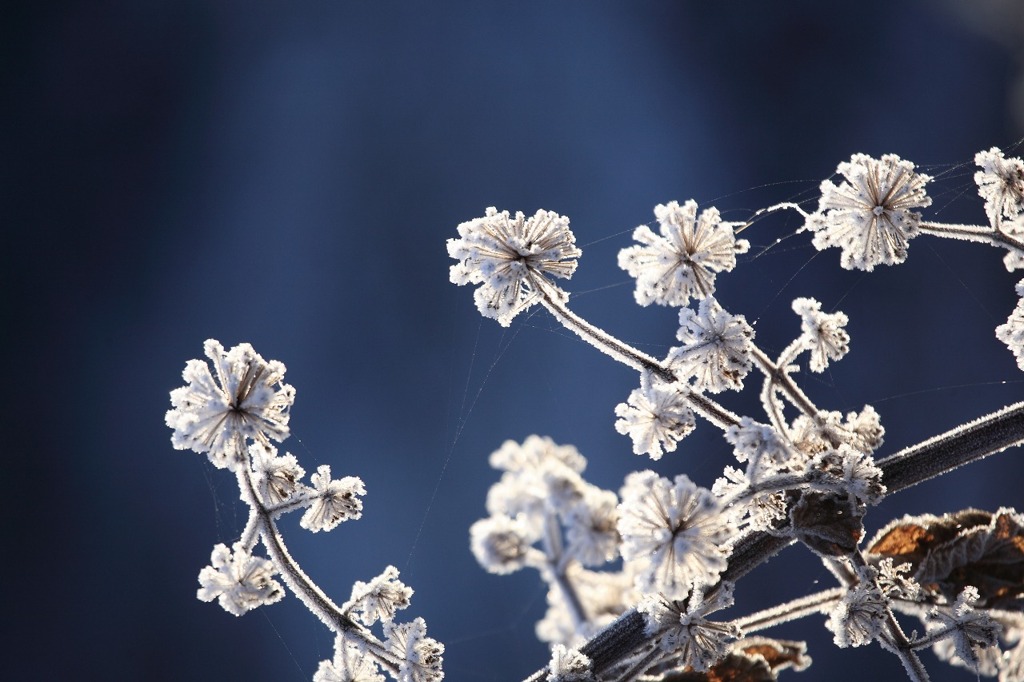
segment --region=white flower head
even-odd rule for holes
[[[551,438],[531,435],[521,444],[508,440],[489,457],[491,466],[505,471],[500,481],[493,485],[487,493],[487,511],[493,515],[503,514],[512,517],[521,517],[539,532],[546,509],[553,508],[565,513],[582,498],[586,484],[579,474],[586,467],[586,459],[572,446],[559,446]]]
[[[386,623],[384,627],[387,648],[400,662],[398,682],[437,682],[444,677],[442,669],[444,646],[439,642],[426,636],[426,624],[422,618],[417,618],[413,621],[404,624]]]
[[[678,442],[692,431],[696,424],[695,417],[687,402],[688,386],[679,382],[668,384],[659,380],[647,371],[641,374],[641,387],[632,391],[626,402],[616,406],[615,415],[620,418],[615,422],[615,428],[620,434],[629,435],[633,442],[633,452],[638,455],[647,454],[654,460],[660,459],[665,452],[675,451]]]
[[[882,482],[883,473],[870,454],[858,451],[844,443],[834,450],[825,451],[816,455],[810,466],[810,472],[813,478],[821,483],[835,485],[838,492],[851,494],[860,502],[870,505],[878,504],[884,497],[886,489]]]
[[[590,659],[579,651],[574,649],[567,649],[563,644],[555,644],[552,648],[552,656],[549,666],[549,673],[545,682],[593,682],[597,679],[593,672]]]
[[[198,599],[207,602],[217,599],[220,605],[228,612],[238,617],[259,606],[277,602],[284,597],[284,589],[272,576],[277,572],[271,560],[253,556],[243,545],[235,544],[232,552],[225,544],[217,544],[211,555],[211,565],[203,568],[199,575],[200,588],[197,592]]]
[[[750,244],[745,240],[737,240],[731,224],[722,222],[718,210],[714,208],[705,209],[698,219],[696,202],[689,200],[681,206],[675,201],[655,207],[655,214],[660,226],[660,237],[644,224],[636,228],[632,237],[641,244],[622,249],[618,257],[619,266],[637,280],[634,295],[638,304],[646,306],[652,303],[671,306],[687,306],[691,297],[705,298],[715,293],[715,273],[730,271],[736,266],[736,254],[746,253]]]
[[[367,494],[363,482],[357,477],[348,476],[332,481],[329,465],[321,465],[311,477],[314,488],[310,506],[300,520],[300,526],[313,532],[330,531],[342,522],[361,517],[362,501],[359,496]]]
[[[824,371],[831,360],[840,360],[849,350],[849,334],[844,330],[849,318],[844,313],[838,312],[830,314],[821,312],[821,304],[813,298],[798,298],[793,301],[792,307],[795,313],[801,317],[801,339],[805,348],[810,351],[810,370],[819,374]]]
[[[942,658],[948,660],[954,655],[963,666],[979,674],[994,675],[997,671],[994,661],[988,660],[982,655],[987,651],[998,651],[999,637],[1003,627],[985,612],[977,610],[972,606],[980,600],[977,588],[968,585],[960,594],[951,609],[935,607],[928,612],[928,631],[949,630],[949,643],[935,648],[937,654]]]
[[[482,316],[495,319],[503,326],[508,326],[514,317],[540,300],[539,283],[550,275],[571,279],[581,252],[575,245],[575,238],[569,227],[569,218],[542,209],[529,219],[519,211],[512,219],[508,211],[499,212],[493,207],[488,207],[484,216],[458,225],[459,238],[447,240],[448,255],[460,262],[450,267],[450,280],[457,285],[480,284],[473,297]]]
[[[282,382],[286,367],[278,361],[266,361],[248,344],[241,344],[226,352],[218,341],[210,339],[204,343],[205,354],[213,364],[215,375],[211,374],[209,364],[199,360],[190,360],[182,373],[187,385],[173,390],[170,395],[173,408],[165,414],[165,423],[173,429],[172,444],[177,449],[189,449],[206,454],[215,466],[234,471],[245,458],[244,439],[266,442],[270,439],[280,442],[288,436],[289,410],[294,401],[295,389]]]
[[[490,573],[502,575],[513,573],[528,565],[534,564],[539,565],[538,560],[539,551],[532,547],[532,543],[539,539],[533,529],[521,517],[513,518],[499,514],[474,522],[470,528],[470,542],[472,553],[482,567]]]
[[[839,648],[858,647],[868,644],[878,636],[884,626],[887,617],[888,601],[874,582],[874,576],[878,574],[872,567],[859,571],[861,580],[857,585],[849,589],[840,601],[832,608],[825,626],[834,634],[834,642]]]
[[[738,425],[729,426],[724,433],[725,439],[734,446],[734,453],[739,462],[748,462],[747,478],[755,484],[764,476],[778,473],[780,468],[792,463],[793,449],[773,426],[760,423],[748,417],[743,417]]]
[[[687,596],[694,585],[712,583],[726,567],[730,550],[725,544],[735,533],[735,527],[710,491],[699,487],[683,474],[671,481],[650,471],[632,473],[627,477],[621,492],[618,527],[622,539],[621,554],[626,561],[639,561],[643,565],[636,577],[637,589],[645,593],[659,592],[669,599],[681,599]]]
[[[1006,344],[1017,360],[1018,367],[1024,371],[1024,279],[1016,285],[1016,291],[1021,298],[1005,323],[997,327],[995,331],[997,339]]]
[[[592,486],[585,489],[584,497],[564,516],[568,545],[565,550],[565,555],[575,559],[585,566],[598,566],[614,559],[618,556],[620,539],[617,529],[618,513],[618,497],[612,492]]]
[[[713,298],[706,298],[701,301],[697,311],[687,308],[681,309],[679,316],[680,327],[677,333],[677,339],[683,342],[683,346],[672,348],[667,358],[672,368],[685,376],[691,374],[694,378],[694,388],[717,393],[727,389],[740,390],[743,385],[743,379],[751,368],[751,349],[754,332],[742,315],[732,315],[721,308]]]
[[[367,583],[355,580],[349,601],[345,605],[344,611],[356,613],[359,621],[368,626],[379,620],[384,623],[392,621],[397,611],[409,606],[413,590],[399,580],[399,570],[393,566],[387,566],[382,574]]]
[[[647,636],[659,635],[660,646],[664,651],[679,654],[681,662],[697,671],[706,671],[726,654],[728,643],[742,636],[740,629],[732,623],[707,620],[708,615],[733,604],[733,583],[724,582],[706,599],[701,589],[695,590],[688,599],[667,601],[659,595],[648,595],[643,598],[636,608],[645,616]]]
[[[318,669],[313,678],[313,682],[385,682],[385,677],[380,672],[377,664],[372,657],[356,645],[339,635],[335,639],[335,651],[333,660],[320,662]]]
[[[257,442],[249,446],[250,456],[256,476],[256,486],[263,504],[269,508],[287,500],[297,491],[304,487],[299,482],[306,473],[292,454],[287,453],[283,456],[277,456],[277,449],[268,444]]]
[[[835,246],[841,249],[841,264],[843,268],[870,271],[878,264],[898,264],[906,259],[908,241],[919,233],[921,214],[910,209],[931,205],[931,199],[927,196],[925,186],[932,178],[914,171],[914,164],[895,155],[885,155],[879,160],[863,154],[854,154],[849,162],[839,163],[837,171],[847,179],[838,186],[827,180],[821,183],[821,196],[818,210],[808,221],[808,227],[815,232],[813,244],[819,250]]]
[[[999,148],[994,147],[989,150],[980,152],[975,157],[975,163],[982,169],[975,173],[974,179],[979,188],[979,194],[985,201],[985,209],[993,228],[1004,229],[1008,226],[1003,220],[1013,221],[1024,212],[1024,162],[1019,158],[1006,159]]]

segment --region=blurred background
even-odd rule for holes
[[[196,454],[172,450],[163,416],[184,365],[211,336],[230,346],[248,340],[265,358],[283,360],[297,392],[287,449],[311,473],[319,463],[366,481],[364,519],[315,536],[284,522],[292,552],[327,592],[343,602],[354,580],[368,580],[393,563],[416,592],[407,617],[424,616],[432,636],[444,642],[447,680],[519,680],[548,661],[532,629],[545,610],[544,589],[534,573],[492,577],[477,566],[468,549],[468,526],[484,512],[485,490],[497,477],[486,457],[504,441],[538,433],[575,446],[590,460],[589,480],[616,491],[627,471],[649,466],[613,428],[613,409],[637,385],[637,376],[560,330],[542,310],[504,329],[476,314],[470,289],[449,285],[445,240],[490,205],[530,213],[541,207],[569,215],[584,257],[569,287],[574,310],[656,356],[675,343],[676,310],[639,308],[614,258],[657,203],[694,198],[736,220],[780,200],[813,200],[816,185],[854,152],[900,154],[937,177],[929,216],[946,222],[985,220],[972,180],[974,153],[1024,137],[1019,2],[790,3],[578,2],[205,2],[14,3],[0,22],[2,269],[0,333],[7,357],[2,482],[10,514],[2,529],[6,679],[309,680],[333,643],[326,630],[292,598],[239,618],[195,599],[196,577],[215,543],[234,541],[246,518],[231,477]],[[851,353],[827,375],[801,375],[808,393],[824,408],[849,411],[872,403],[883,417],[887,454],[1024,397],[1020,369],[992,331],[1014,309],[1017,275],[1005,272],[999,252],[979,245],[914,240],[907,264],[866,274],[841,271],[836,250],[816,254],[796,218],[779,214],[744,233],[755,246],[734,273],[719,278],[719,301],[756,324],[760,345],[776,354],[799,332],[791,298],[810,295],[850,315]],[[868,514],[868,535],[897,515],[1022,504],[1022,452],[1011,451],[896,496]],[[814,667],[783,679],[900,679],[900,663],[875,648],[837,651],[819,616],[777,629],[777,636],[808,640]],[[737,603],[753,610],[832,585],[832,578],[805,549],[791,548],[739,585]],[[706,423],[655,468],[710,486],[732,454]],[[755,388],[722,398],[734,410],[759,415]],[[973,680],[924,654],[935,680]]]

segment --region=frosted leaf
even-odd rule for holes
[[[1003,220],[1012,221],[1024,211],[1024,162],[1019,158],[1006,159],[999,148],[994,147],[989,150],[980,152],[975,157],[975,163],[982,169],[975,173],[974,179],[979,188],[979,194],[985,201],[985,209],[991,223],[994,228],[1010,232]]]
[[[341,523],[350,519],[357,519],[361,517],[362,503],[358,496],[367,494],[361,478],[348,476],[332,481],[329,465],[321,465],[311,477],[315,489],[310,506],[300,520],[300,526],[313,532],[330,531]]]
[[[484,317],[496,319],[502,326],[509,326],[513,318],[539,301],[541,297],[538,282],[550,275],[569,279],[574,272],[581,252],[575,245],[575,238],[569,227],[569,218],[542,209],[528,219],[520,211],[511,219],[508,211],[499,212],[493,207],[488,207],[484,216],[458,225],[459,238],[447,240],[448,255],[460,262],[450,267],[450,281],[457,285],[480,284],[474,295],[478,309]]]
[[[264,506],[271,507],[286,501],[298,490],[304,487],[298,481],[306,474],[294,456],[289,453],[279,457],[275,448],[269,444],[255,443],[248,448],[256,476],[256,486]]]
[[[858,647],[868,644],[877,637],[886,622],[888,606],[887,600],[873,581],[874,569],[868,568],[860,573],[861,580],[857,585],[847,590],[842,599],[832,608],[825,626],[834,634],[834,642],[839,648]]]
[[[717,393],[727,389],[740,390],[743,385],[743,379],[751,368],[750,352],[754,333],[742,315],[734,316],[725,311],[711,298],[702,300],[697,311],[687,308],[682,309],[679,316],[680,328],[677,333],[677,338],[684,346],[672,348],[667,359],[673,370],[684,376],[694,376],[694,388]]]
[[[211,555],[211,565],[203,568],[199,575],[200,588],[197,592],[198,599],[207,602],[217,599],[222,608],[236,616],[240,616],[252,609],[279,601],[284,595],[283,587],[272,578],[276,571],[274,564],[270,560],[254,556],[243,546],[235,544],[232,552],[225,544],[217,544]]]
[[[266,361],[248,344],[241,344],[226,352],[218,341],[210,339],[204,343],[205,354],[214,366],[215,376],[211,373],[209,364],[199,360],[189,360],[182,375],[188,385],[173,390],[170,395],[173,408],[165,414],[165,423],[173,429],[172,444],[177,449],[189,449],[206,454],[215,466],[234,471],[243,460],[245,438],[263,442],[284,440],[288,435],[289,410],[294,401],[295,389],[282,382],[286,367],[278,361]]]
[[[621,554],[625,560],[641,562],[636,581],[637,589],[644,593],[660,592],[670,599],[681,599],[688,595],[693,585],[712,583],[726,567],[730,550],[725,545],[737,530],[710,491],[697,486],[683,474],[671,481],[650,471],[632,473],[627,477],[621,492],[618,529],[622,539]]]
[[[664,452],[674,452],[678,442],[692,431],[696,424],[695,417],[687,402],[688,387],[679,382],[669,384],[659,381],[648,372],[641,374],[641,387],[632,391],[626,402],[616,406],[615,415],[620,418],[615,422],[615,428],[620,434],[629,435],[633,442],[633,452],[638,455],[647,454],[654,460],[660,459]]]
[[[705,209],[697,219],[697,203],[691,200],[681,206],[675,201],[655,207],[655,214],[660,226],[660,237],[644,224],[636,228],[632,237],[641,244],[622,249],[618,257],[618,265],[636,279],[635,298],[638,304],[646,306],[652,303],[671,306],[687,306],[691,297],[706,298],[715,292],[715,273],[733,270],[736,264],[736,255],[747,252],[750,244],[745,240],[737,240],[731,224],[722,222],[718,210],[714,208]]]
[[[848,352],[850,339],[845,327],[849,319],[842,311],[830,314],[820,312],[821,304],[813,298],[798,298],[793,301],[792,307],[795,313],[801,317],[802,340],[804,347],[810,351],[810,370],[817,373],[823,372],[831,360],[839,360]]]
[[[997,672],[999,634],[1003,628],[988,615],[973,608],[973,604],[979,600],[977,588],[968,586],[960,593],[951,609],[936,607],[928,611],[928,628],[930,632],[947,629],[952,629],[944,646],[935,646],[936,655],[945,660],[949,660],[955,656],[959,664],[981,675],[994,676]],[[952,652],[945,650],[948,645],[952,647]]]
[[[728,643],[741,636],[740,629],[731,623],[707,620],[708,615],[733,604],[733,583],[725,582],[706,599],[700,590],[695,590],[688,599],[666,601],[661,595],[643,597],[636,609],[645,615],[647,636],[659,636],[659,644],[663,651],[677,654],[681,663],[699,671],[706,671],[725,655]]]
[[[359,621],[368,626],[379,620],[386,623],[392,620],[398,610],[408,607],[414,590],[400,581],[398,568],[388,565],[383,573],[367,583],[355,580],[349,601],[345,605],[344,611],[356,613]]]
[[[338,636],[335,640],[335,651],[333,660],[320,662],[318,669],[313,678],[313,682],[385,682],[385,677],[380,672],[377,664],[371,656],[367,655],[357,646]]]
[[[591,660],[579,651],[574,649],[567,649],[563,644],[555,644],[552,648],[552,656],[549,666],[549,672],[545,682],[595,682],[597,679],[591,667]]]
[[[482,567],[490,573],[502,575],[517,571],[527,565],[537,562],[539,551],[532,548],[532,543],[539,539],[527,524],[520,518],[514,519],[501,514],[476,521],[470,528],[470,542],[472,553]]]
[[[913,163],[902,160],[897,155],[884,155],[879,161],[863,154],[854,154],[849,162],[840,163],[836,170],[847,179],[838,186],[827,180],[821,183],[821,195],[818,211],[810,216],[806,226],[816,233],[812,243],[819,251],[832,246],[842,249],[841,264],[843,268],[871,271],[878,264],[898,264],[906,259],[908,241],[919,233],[921,214],[910,209],[930,206],[931,200],[926,194],[925,185],[932,178],[915,172]]]
[[[422,618],[417,618],[413,622],[400,624],[390,623],[384,624],[385,645],[390,653],[400,660],[398,682],[437,682],[444,677],[442,669],[444,646],[437,641],[426,636],[426,624]]]
[[[1017,294],[1022,297],[1009,317],[1006,323],[998,326],[995,331],[997,339],[1006,344],[1017,360],[1018,367],[1024,371],[1024,279],[1016,285]]]
[[[574,558],[582,564],[588,566],[598,566],[614,559],[618,556],[620,538],[617,530],[618,512],[618,499],[613,492],[590,486],[580,502],[574,506],[565,519],[567,541],[566,556]]]

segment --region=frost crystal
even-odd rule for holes
[[[914,163],[902,160],[897,155],[885,155],[879,161],[863,154],[855,154],[849,162],[839,163],[837,171],[847,179],[838,186],[827,180],[822,182],[818,211],[808,219],[808,227],[815,232],[813,244],[819,250],[834,246],[842,249],[841,264],[843,268],[871,271],[878,264],[896,265],[906,260],[908,240],[919,234],[920,214],[909,209],[931,205],[931,200],[926,194],[925,186],[931,177],[914,172]]]
[[[217,544],[211,555],[211,565],[203,568],[199,575],[200,588],[196,596],[207,603],[216,599],[224,609],[237,617],[259,606],[274,603],[283,598],[284,591],[281,585],[272,578],[275,572],[274,564],[270,560],[252,556],[247,549],[238,544],[234,545],[234,553],[223,544]]]
[[[706,298],[715,292],[715,273],[733,270],[736,264],[736,255],[747,252],[750,244],[745,240],[736,240],[732,225],[722,222],[718,210],[714,208],[705,209],[697,219],[697,203],[691,200],[681,206],[675,201],[655,207],[655,214],[660,226],[661,237],[645,225],[637,227],[632,237],[641,244],[623,249],[618,256],[618,265],[637,280],[634,295],[638,304],[646,306],[652,303],[671,306],[687,306],[691,297]]]
[[[641,376],[641,387],[632,391],[626,402],[616,406],[615,415],[620,418],[615,422],[615,429],[621,434],[630,436],[633,442],[633,452],[638,455],[647,454],[654,460],[660,459],[664,452],[675,451],[678,442],[692,431],[695,426],[695,417],[686,400],[688,388],[679,382],[668,384],[659,381],[645,371]]]
[[[991,150],[979,152],[975,157],[975,162],[982,169],[975,173],[974,179],[978,186],[980,196],[985,199],[985,210],[993,227],[1012,233],[1024,232],[1024,224],[1017,222],[1008,227],[1002,220],[1014,221],[1024,210],[1024,162],[1019,158],[1004,159],[1003,152],[994,146]]]
[[[805,346],[810,352],[810,370],[819,373],[823,372],[831,360],[839,360],[849,351],[849,334],[844,330],[849,318],[842,312],[829,314],[820,312],[821,303],[812,298],[798,298],[793,301],[792,308],[801,318],[802,340]]]
[[[458,225],[459,238],[447,240],[448,255],[460,262],[450,267],[450,281],[457,285],[480,284],[473,297],[482,316],[495,319],[503,326],[508,326],[514,317],[540,300],[539,283],[550,275],[571,279],[581,252],[575,245],[575,238],[569,228],[569,218],[542,209],[528,219],[519,211],[513,220],[507,211],[498,212],[495,207],[488,207],[484,216]]]
[[[881,631],[887,615],[888,604],[885,597],[874,583],[873,576],[876,575],[874,568],[861,572],[861,581],[855,586],[849,589],[841,600],[834,606],[825,625],[834,635],[834,643],[841,648],[857,647],[869,644]]]
[[[712,297],[702,300],[697,311],[687,308],[681,309],[679,317],[680,327],[676,335],[684,346],[670,349],[668,361],[674,370],[685,376],[695,376],[694,387],[699,390],[706,390],[717,393],[727,389],[740,390],[743,385],[743,379],[751,368],[750,350],[754,332],[742,315],[734,316],[723,310]]]
[[[1018,367],[1024,371],[1024,279],[1016,285],[1016,291],[1021,298],[1014,310],[1010,315],[1006,323],[998,326],[995,331],[997,339],[1005,343],[1013,353],[1017,360]]]
[[[444,677],[441,670],[444,647],[440,642],[426,636],[426,624],[422,618],[416,618],[413,622],[400,624],[388,623],[384,624],[384,632],[387,640],[386,645],[389,651],[400,660],[398,682],[437,682]]]
[[[379,671],[378,665],[371,657],[366,655],[356,646],[347,642],[343,637],[337,636],[335,642],[335,654],[332,661],[321,661],[317,671],[314,675],[313,682],[384,682],[385,678]]]
[[[182,374],[188,385],[171,391],[172,409],[165,414],[165,423],[173,429],[172,444],[177,449],[189,449],[206,454],[215,466],[234,471],[244,457],[244,442],[246,438],[265,443],[269,439],[280,441],[288,436],[289,409],[294,402],[295,390],[282,382],[286,367],[278,361],[266,361],[248,344],[241,344],[226,352],[218,341],[210,339],[204,343],[205,354],[213,364],[216,375],[211,374],[209,364],[199,360],[190,360]]]
[[[409,605],[413,590],[399,580],[399,570],[393,566],[387,566],[382,574],[373,579],[369,584],[357,580],[353,586],[350,599],[344,610],[355,612],[362,623],[369,626],[379,620],[386,623],[393,619],[397,610],[404,609]]]
[[[632,473],[627,477],[622,490],[618,528],[622,540],[621,555],[628,561],[638,561],[642,566],[637,575],[637,589],[645,593],[661,592],[667,599],[682,599],[688,595],[695,584],[712,583],[726,567],[730,549],[725,545],[736,530],[710,491],[697,486],[685,475],[678,475],[673,482],[650,471]]]
[[[697,671],[706,671],[726,653],[728,642],[742,636],[739,628],[731,623],[709,621],[706,615],[730,606],[733,602],[733,584],[725,581],[707,600],[698,589],[685,601],[666,601],[660,596],[646,596],[636,608],[644,614],[647,625],[646,632],[649,636],[660,634],[660,645],[663,650],[679,654],[681,662]]]
[[[362,502],[358,496],[367,494],[361,478],[348,476],[337,480],[331,480],[330,465],[321,465],[311,477],[315,490],[311,504],[300,520],[300,526],[313,532],[330,531],[342,522],[351,519],[361,518]]]
[[[592,682],[597,679],[591,668],[591,660],[586,656],[577,650],[567,649],[563,644],[555,644],[552,648],[552,656],[549,666],[550,674],[546,677],[547,682]]]

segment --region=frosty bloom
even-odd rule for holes
[[[470,541],[472,553],[482,567],[488,572],[499,575],[512,573],[531,563],[531,558],[536,560],[540,552],[531,546],[538,538],[521,518],[514,519],[500,514],[474,522],[470,528]]]
[[[281,585],[273,579],[275,568],[270,560],[252,556],[247,549],[238,544],[234,545],[234,553],[223,544],[217,544],[211,555],[211,565],[203,568],[199,575],[200,588],[197,592],[198,599],[207,602],[217,599],[220,605],[231,614],[239,616],[259,606],[274,603],[283,598],[284,591]]]
[[[248,448],[256,476],[256,486],[263,504],[269,508],[289,499],[301,486],[299,480],[306,474],[294,456],[289,453],[279,457],[276,448],[268,444],[254,443]]]
[[[813,244],[819,250],[834,246],[842,249],[841,264],[843,268],[871,271],[877,264],[896,265],[906,260],[908,240],[918,235],[921,214],[910,209],[931,205],[931,200],[926,194],[925,186],[931,177],[914,172],[914,164],[893,155],[884,155],[879,161],[863,154],[854,154],[849,162],[839,163],[837,171],[847,179],[838,186],[827,180],[821,183],[821,196],[818,210],[808,221],[808,227],[815,232]]]
[[[833,608],[826,623],[826,627],[834,634],[834,642],[839,648],[858,647],[868,644],[881,632],[887,616],[888,602],[873,580],[874,570],[869,569],[861,573],[861,580],[857,585],[849,589],[844,596]]]
[[[320,661],[318,669],[313,678],[313,682],[385,682],[385,678],[379,671],[378,665],[371,656],[366,655],[355,645],[346,641],[343,637],[337,636],[335,642],[335,653],[332,661]]]
[[[383,573],[368,583],[355,580],[349,601],[345,604],[344,611],[358,613],[358,620],[369,627],[378,620],[386,623],[392,621],[396,612],[409,606],[413,590],[400,581],[398,568],[388,565]]]
[[[591,668],[591,660],[578,650],[568,649],[563,644],[555,644],[552,648],[552,656],[549,666],[549,673],[545,682],[592,682],[597,679]]]
[[[738,425],[728,427],[724,434],[725,439],[734,446],[734,453],[739,462],[748,462],[747,477],[749,481],[756,484],[764,477],[780,472],[780,468],[790,463],[792,458],[792,449],[783,437],[776,429],[769,425],[759,423],[748,417],[743,417]]]
[[[314,488],[314,492],[309,509],[305,512],[300,521],[302,527],[313,532],[330,531],[342,522],[351,519],[361,518],[362,502],[358,496],[367,494],[361,478],[348,476],[337,480],[331,480],[330,465],[321,465],[311,477]]]
[[[715,292],[715,276],[717,272],[731,271],[736,266],[736,255],[747,252],[750,244],[745,240],[736,240],[732,225],[722,222],[717,208],[708,208],[697,218],[697,203],[691,200],[681,206],[675,201],[655,207],[655,214],[660,226],[661,237],[644,224],[636,228],[632,238],[641,243],[621,250],[618,257],[618,265],[636,279],[635,298],[638,304],[646,306],[652,303],[671,306],[687,306],[691,297],[706,298]]]
[[[882,482],[883,472],[875,463],[870,454],[860,452],[845,444],[841,444],[837,449],[817,454],[810,466],[811,479],[836,486],[839,492],[851,494],[860,502],[871,505],[877,504],[883,499],[886,489]]]
[[[709,490],[697,486],[685,475],[678,475],[673,482],[650,471],[632,473],[627,477],[621,492],[618,527],[622,539],[621,554],[626,561],[640,561],[643,565],[636,577],[637,589],[645,593],[661,592],[667,599],[681,599],[687,596],[694,584],[712,583],[726,567],[730,549],[725,545],[736,530]]]
[[[1015,356],[1019,367],[1024,371],[1024,279],[1016,285],[1016,291],[1021,298],[1014,310],[1010,315],[1006,323],[998,326],[995,331],[997,339],[1005,343]]]
[[[810,351],[810,370],[819,373],[824,371],[830,360],[839,360],[849,351],[849,336],[845,329],[849,319],[842,311],[830,314],[820,312],[821,304],[813,298],[798,298],[793,301],[792,308],[801,318],[802,339],[804,347]]]
[[[575,245],[575,238],[569,227],[569,218],[542,209],[528,219],[519,211],[513,220],[507,211],[498,212],[495,207],[488,207],[484,216],[458,225],[459,238],[446,241],[449,255],[460,262],[450,267],[450,281],[457,285],[480,284],[473,297],[482,316],[495,319],[503,326],[508,326],[516,315],[539,301],[538,282],[550,275],[571,279],[581,252]]]
[[[680,382],[669,384],[659,381],[648,372],[641,374],[641,387],[632,391],[626,402],[616,406],[615,415],[620,418],[615,422],[615,429],[621,434],[630,436],[633,442],[633,452],[638,455],[647,454],[654,460],[660,459],[664,452],[675,451],[678,442],[692,431],[696,424],[694,415],[687,403],[688,388]]]
[[[580,476],[586,465],[586,459],[572,446],[558,446],[550,438],[531,435],[521,445],[509,439],[490,457],[490,466],[507,471],[500,480],[489,489],[487,499],[488,513],[518,517],[529,523],[538,538],[546,510],[566,512],[581,499],[586,484]]]
[[[190,360],[182,373],[187,385],[173,390],[170,395],[173,408],[165,414],[165,423],[173,429],[172,444],[177,449],[189,449],[206,454],[215,466],[235,470],[244,456],[243,444],[246,438],[262,442],[270,440],[282,441],[288,434],[289,410],[294,401],[295,389],[282,382],[286,367],[278,361],[266,361],[248,344],[241,344],[226,352],[218,341],[210,339],[204,343],[205,354],[213,364],[216,377],[210,372],[209,364],[199,360]]]
[[[706,671],[726,654],[728,642],[742,636],[739,628],[731,623],[709,621],[706,615],[730,606],[733,602],[733,583],[724,582],[706,601],[702,592],[697,590],[685,601],[666,601],[660,596],[650,595],[643,598],[636,608],[645,615],[647,636],[660,635],[660,647],[667,652],[678,652],[681,662],[697,671]]]
[[[938,608],[931,609],[928,613],[929,631],[950,629],[949,636],[953,651],[966,668],[981,674],[992,675],[997,671],[993,668],[985,671],[980,670],[982,662],[979,652],[998,647],[1001,626],[986,613],[974,609],[972,605],[980,599],[977,588],[969,585],[960,593],[950,613]],[[949,660],[950,656],[942,656],[941,647],[936,651],[942,657]]]
[[[982,169],[975,173],[974,179],[979,188],[979,194],[985,201],[985,209],[991,223],[998,230],[1006,227],[1002,220],[1014,221],[1024,210],[1024,162],[1019,158],[1004,159],[1003,152],[994,146],[991,150],[979,152],[975,157],[975,163]],[[1024,224],[1014,223],[1015,230],[1005,230],[1017,232],[1024,230]]]
[[[582,498],[565,517],[567,545],[565,553],[586,566],[597,566],[617,558],[620,539],[617,531],[618,511],[618,499],[613,492],[594,487],[588,487]]]
[[[413,622],[400,624],[386,623],[384,627],[387,648],[400,662],[398,682],[437,682],[444,677],[442,669],[444,646],[439,642],[426,636],[426,624],[422,618],[416,618]]]
[[[742,315],[734,316],[723,310],[712,297],[702,300],[697,311],[687,308],[681,309],[679,317],[680,327],[677,333],[677,339],[683,342],[683,346],[672,348],[667,359],[673,369],[684,376],[691,375],[695,377],[694,387],[699,390],[706,390],[717,393],[727,389],[741,390],[743,385],[743,380],[751,366],[750,350],[754,333]]]

